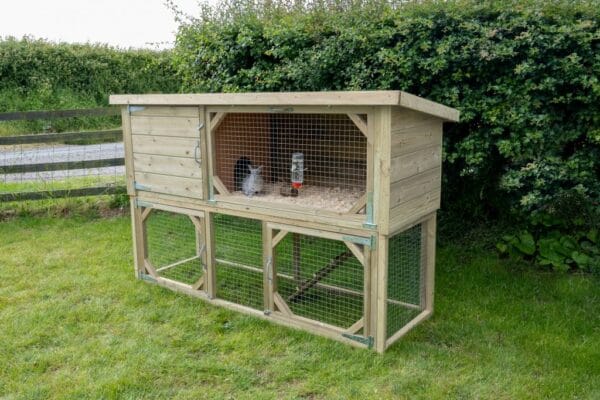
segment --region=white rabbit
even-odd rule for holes
[[[255,194],[261,192],[263,189],[263,178],[261,175],[262,166],[255,168],[248,164],[248,168],[251,173],[244,178],[242,185],[242,191],[246,196],[251,197]]]

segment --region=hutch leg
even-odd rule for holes
[[[430,314],[433,312],[434,298],[435,270],[436,240],[436,213],[434,212],[423,224],[423,239],[425,239],[422,245],[425,250],[424,268],[425,272],[424,283],[425,287],[424,294],[424,304],[425,308]]]
[[[142,274],[146,274],[145,261],[147,257],[146,236],[146,230],[145,225],[142,220],[142,210],[136,206],[135,196],[130,196],[130,208],[132,228],[132,236],[134,259],[134,267],[136,276],[138,279],[142,277]]]
[[[375,286],[377,287],[376,292],[376,316],[375,345],[375,350],[380,353],[384,352],[386,347],[387,331],[387,286],[388,264],[388,237],[380,234],[377,238],[377,252],[376,263],[373,268],[377,270],[377,276]]]
[[[206,211],[204,219],[205,230],[204,234],[205,248],[205,277],[204,286],[207,297],[213,300],[216,296],[216,266],[214,226],[213,218],[214,214]]]
[[[266,314],[274,311],[274,293],[276,290],[275,286],[274,259],[274,255],[272,243],[272,229],[269,227],[267,222],[263,221],[262,226],[263,261],[263,282],[264,304],[264,310]]]

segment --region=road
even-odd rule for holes
[[[41,164],[54,162],[77,161],[93,160],[124,157],[123,142],[87,145],[58,145],[22,146],[0,146],[0,166],[32,164]],[[124,166],[108,167],[55,171],[9,174],[0,174],[0,182],[10,182],[59,180],[69,177],[96,176],[119,176],[124,174]]]

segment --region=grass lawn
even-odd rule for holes
[[[92,216],[63,218],[22,216],[0,223],[0,398],[164,398],[257,399],[302,398],[313,399],[458,398],[513,399],[517,398],[600,399],[600,283],[597,277],[541,273],[510,260],[499,260],[492,250],[447,244],[438,250],[436,306],[435,316],[408,335],[382,356],[236,313],[133,279],[129,217],[98,218]]]

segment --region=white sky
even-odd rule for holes
[[[0,37],[13,36],[19,38],[25,35],[30,35],[36,38],[44,38],[52,41],[104,43],[124,48],[132,47],[157,48],[151,43],[173,43],[177,26],[173,14],[165,5],[163,0],[0,0]],[[197,15],[198,8],[197,0],[173,0],[186,14]],[[173,46],[162,44],[161,48]]]

